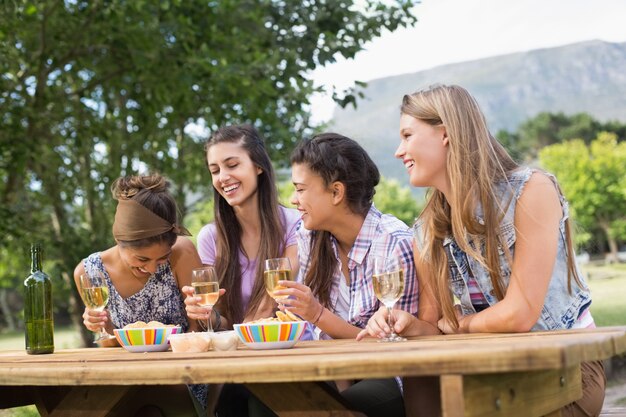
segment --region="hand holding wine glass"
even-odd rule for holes
[[[274,292],[280,290],[286,289],[286,287],[278,284],[278,281],[284,280],[289,281],[293,280],[291,266],[289,258],[274,258],[265,260],[264,273],[264,278],[266,290],[270,296],[278,303],[280,304],[282,300],[289,297],[286,295],[275,295]]]
[[[402,269],[400,261],[395,257],[391,255],[384,257],[378,257],[374,258],[374,262],[373,275],[372,279],[374,291],[380,302],[384,304],[387,309],[388,325],[390,329],[390,333],[385,337],[380,340],[384,342],[390,342],[405,341],[406,339],[397,335],[394,331],[392,316],[392,310],[394,305],[402,296],[404,292],[404,272]]]
[[[220,295],[218,278],[214,267],[210,266],[192,269],[192,275],[191,284],[194,289],[195,296],[201,298],[201,300],[198,304],[203,307],[209,307],[212,309],[217,302]],[[213,330],[210,316],[209,315],[207,326],[207,331],[212,332]]]
[[[109,293],[103,273],[100,271],[93,271],[89,273],[86,272],[79,277],[79,293],[86,307],[90,310],[101,312],[104,310],[109,300]],[[114,336],[110,335],[101,326],[99,334],[95,341],[96,343],[104,341],[108,339],[114,338]]]

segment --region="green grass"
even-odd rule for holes
[[[0,410],[0,417],[39,417],[40,415],[35,406],[34,405],[30,406],[12,408],[10,409]]]
[[[81,346],[81,342],[79,332],[72,327],[55,327],[54,332],[55,349],[63,349],[76,348]],[[19,331],[17,332],[8,332],[0,334],[0,351],[5,350],[21,350],[25,349],[24,331]]]
[[[607,266],[585,266],[583,269],[585,274],[589,277],[588,282],[591,289],[593,302],[592,301],[591,311],[597,326],[607,326],[626,325],[626,301],[624,298],[626,295],[626,264],[618,264]]]

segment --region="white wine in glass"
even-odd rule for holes
[[[194,292],[196,296],[201,298],[200,305],[204,307],[213,307],[217,302],[219,298],[219,284],[216,271],[211,265],[206,267],[198,268],[192,270],[192,279],[191,284],[194,289]],[[207,331],[213,332],[210,316],[207,325]]]
[[[388,324],[391,330],[390,334],[380,340],[387,342],[405,341],[406,339],[396,334],[393,329],[392,310],[395,304],[403,296],[405,283],[404,278],[404,272],[401,268],[400,263],[396,259],[380,257],[374,259],[374,270],[372,280],[374,292],[379,301],[384,304],[387,309],[388,317]]]
[[[87,273],[80,275],[79,279],[80,287],[79,289],[80,295],[86,307],[92,310],[100,312],[104,310],[109,300],[109,291],[102,272],[100,271],[93,271],[89,274]],[[115,337],[109,334],[102,327],[95,342],[100,342]]]
[[[264,276],[264,280],[267,293],[275,300],[278,302],[289,297],[286,295],[282,295],[278,296],[273,293],[276,291],[286,289],[286,287],[279,285],[277,281],[288,281],[292,280],[290,263],[289,258],[274,258],[265,260]]]

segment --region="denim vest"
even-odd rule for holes
[[[579,317],[591,303],[590,293],[583,276],[575,265],[584,288],[580,288],[572,278],[571,295],[568,290],[567,256],[565,232],[565,220],[569,218],[568,203],[559,191],[563,215],[560,222],[557,255],[549,286],[539,320],[532,327],[531,331],[566,329],[571,328]],[[476,312],[471,302],[467,282],[471,273],[490,306],[498,302],[489,274],[485,268],[461,249],[453,237],[449,236],[443,242],[445,252],[447,257],[451,291],[459,299],[464,316]],[[521,168],[510,175],[508,182],[496,183],[496,194],[501,196],[501,203],[507,209],[501,224],[501,236],[508,247],[512,260],[515,250],[516,233],[514,222],[516,203],[520,196],[525,185],[534,171],[529,168]],[[500,267],[504,288],[508,288],[511,272],[511,266],[507,260],[504,250],[500,247]],[[414,236],[419,249],[423,249],[423,224],[419,219],[414,228]],[[478,207],[476,214],[478,221],[484,223],[482,207]],[[552,175],[547,174],[555,184],[556,180]]]

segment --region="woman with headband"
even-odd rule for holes
[[[134,176],[118,178],[112,185],[113,196],[118,202],[113,228],[116,245],[101,252],[93,253],[77,265],[74,272],[74,278],[78,287],[80,275],[99,271],[103,273],[110,296],[107,308],[100,313],[85,307],[83,322],[87,329],[96,332],[103,327],[111,335],[115,329],[137,321],[157,321],[167,324],[181,325],[185,331],[199,329],[196,320],[188,320],[181,291],[183,286],[190,285],[192,269],[202,266],[193,242],[187,238],[189,232],[178,224],[176,202],[168,191],[169,183],[159,173],[147,176]],[[144,387],[149,391],[153,403],[160,402],[158,406],[180,406],[182,400],[192,406],[188,395],[181,395],[182,389],[187,390],[186,386],[174,387]]]

